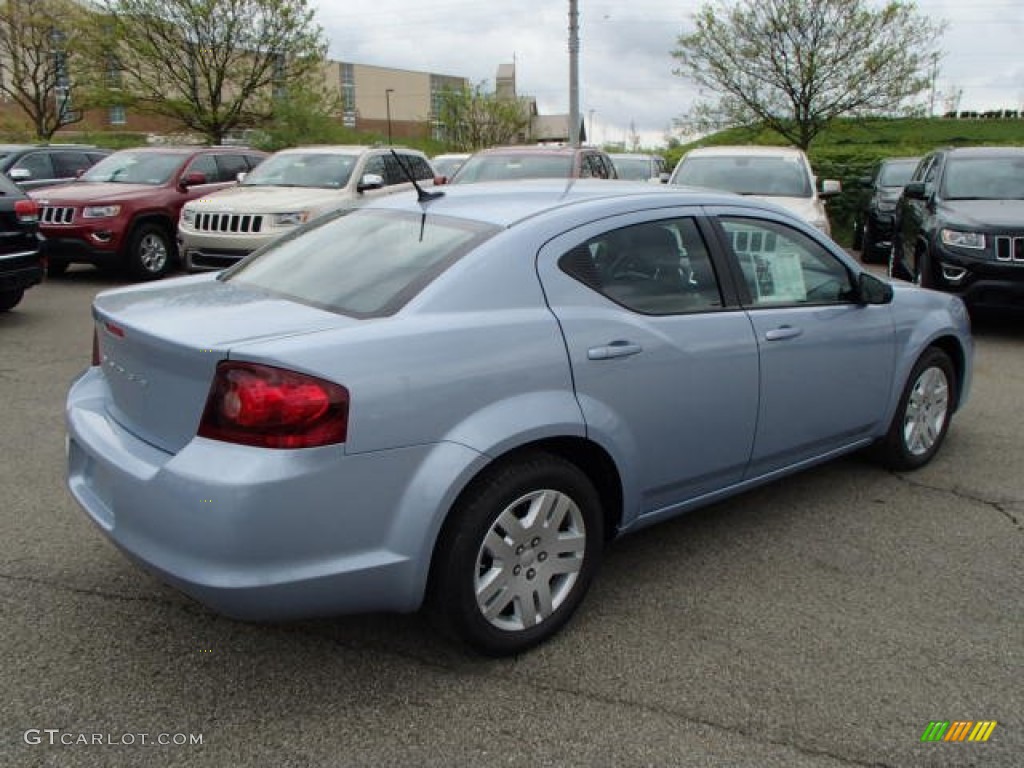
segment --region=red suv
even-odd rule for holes
[[[261,162],[267,154],[252,149],[233,147],[160,147],[122,150],[102,160],[72,183],[43,189],[31,194],[40,204],[40,231],[46,238],[49,275],[61,274],[72,261],[126,268],[137,278],[148,280],[164,276],[177,265],[175,233],[180,211],[185,202],[236,184],[239,173],[246,173]]]

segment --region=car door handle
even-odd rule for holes
[[[587,356],[589,360],[602,360],[627,357],[640,353],[643,350],[641,345],[622,340],[618,340],[612,342],[607,345],[595,347],[588,349]]]
[[[802,329],[790,326],[781,326],[781,327],[765,332],[765,339],[769,341],[789,339],[799,336],[803,333]]]

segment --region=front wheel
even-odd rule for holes
[[[603,515],[599,496],[585,474],[572,463],[552,454],[535,453],[501,464],[473,483],[457,504],[443,530],[434,559],[430,598],[433,610],[446,629],[477,650],[488,655],[501,656],[522,652],[550,638],[566,623],[581,602],[598,568],[603,546]]]
[[[946,435],[956,399],[956,383],[953,365],[948,355],[940,349],[932,347],[925,351],[912,370],[887,434],[877,445],[878,458],[885,466],[895,470],[912,470],[924,466],[934,457]]]
[[[128,259],[129,269],[135,277],[144,280],[151,280],[161,278],[170,272],[174,265],[174,244],[164,227],[154,223],[145,223],[136,227],[129,238],[128,249]]]

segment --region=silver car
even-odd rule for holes
[[[843,454],[870,447],[888,467],[909,471],[931,460],[970,388],[972,348],[967,316],[958,298],[875,278],[809,224],[771,204],[732,195],[628,182],[552,180],[455,186],[433,193],[375,198],[354,211],[328,214],[227,271],[111,290],[96,297],[94,360],[67,395],[70,491],[103,533],[134,560],[217,611],[244,619],[279,619],[369,611],[414,611],[425,605],[472,648],[495,655],[522,652],[556,633],[580,604],[611,539]]]

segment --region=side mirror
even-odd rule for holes
[[[918,199],[923,200],[927,198],[926,190],[926,186],[924,182],[910,182],[904,187],[903,194],[907,199]]]
[[[240,183],[248,176],[247,172],[242,171],[244,172],[238,172],[236,176],[236,181]]]
[[[357,187],[357,191],[361,192],[371,190],[380,189],[384,187],[384,178],[378,174],[366,173],[362,177]]]
[[[32,174],[31,171],[25,168],[12,168],[8,173],[9,178],[15,181],[24,181],[32,178]]]
[[[670,173],[666,172],[661,172],[658,176],[658,180],[663,184],[667,184],[671,175]]]
[[[207,178],[205,174],[201,172],[191,172],[182,177],[179,185],[184,189],[186,189],[193,186],[205,184],[207,183]]]
[[[840,180],[831,179],[827,179],[822,182],[822,188],[820,194],[821,198],[827,198],[836,196],[842,193]]]
[[[891,285],[869,273],[863,272],[858,275],[857,285],[859,303],[871,305],[881,305],[890,303],[893,299],[893,289]]]
[[[448,177],[444,175],[434,175],[434,185],[439,186],[447,184],[448,180]]]

